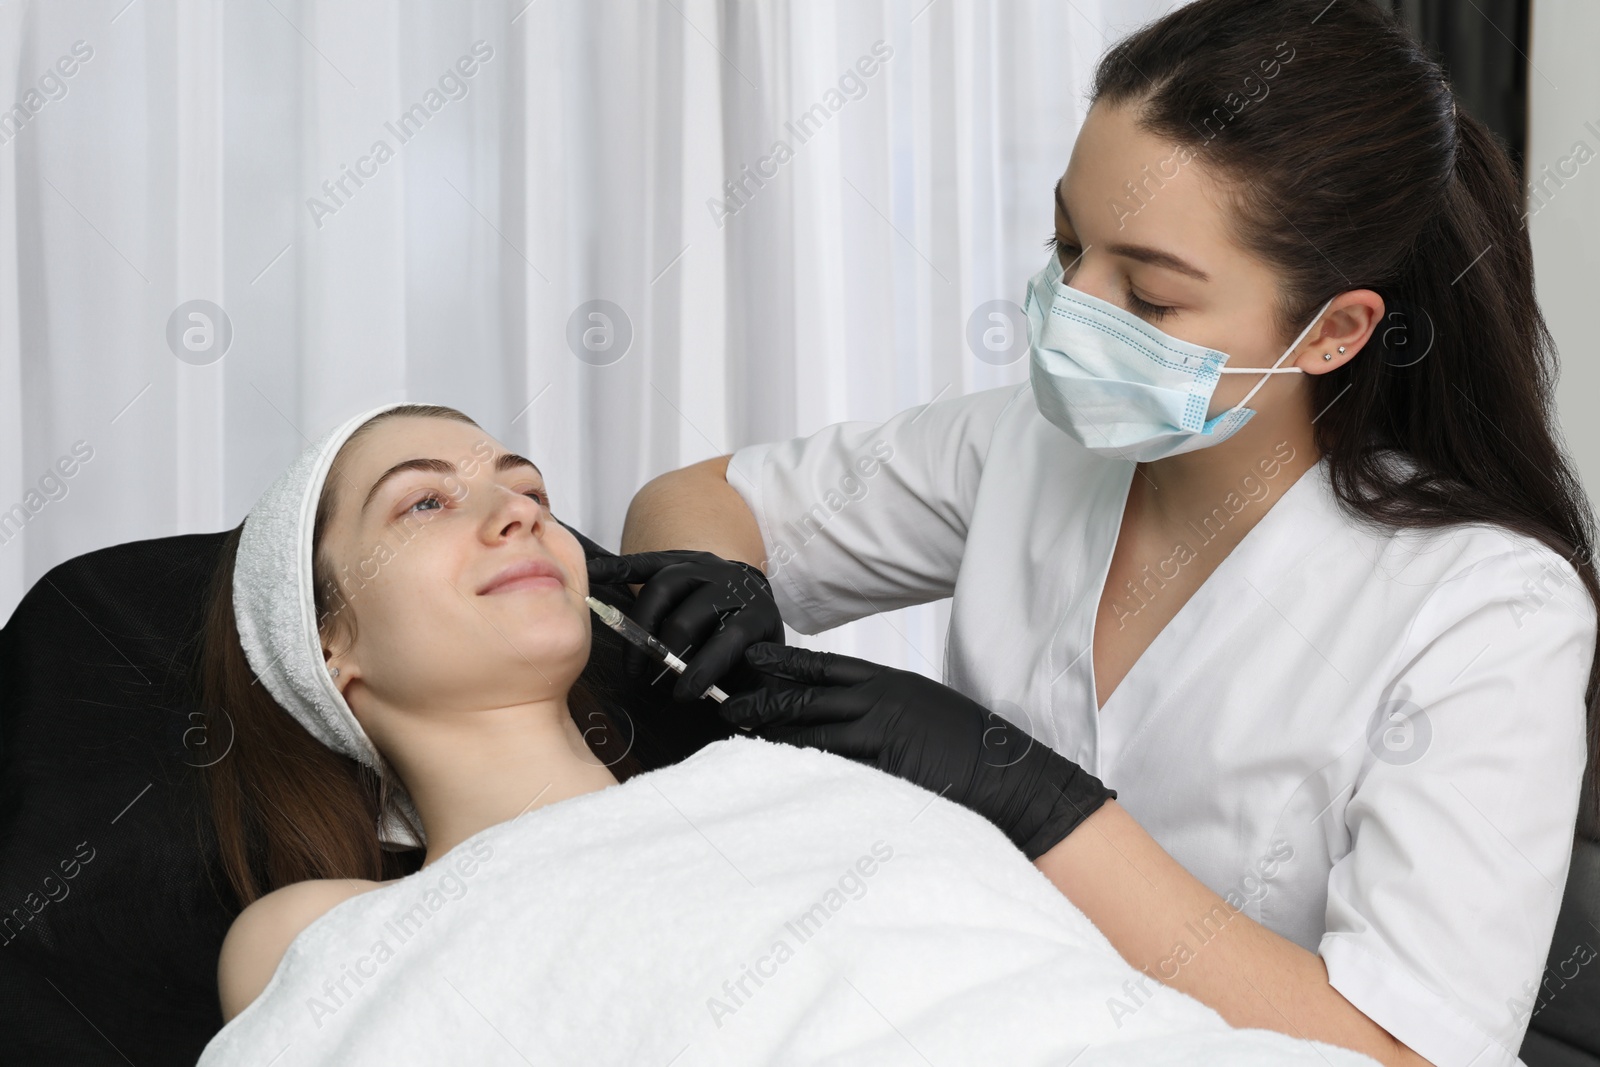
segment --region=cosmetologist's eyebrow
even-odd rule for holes
[[[398,463],[391,467],[374,482],[363,502],[361,510],[364,513],[383,485],[392,477],[405,472],[416,470],[448,474],[458,473],[456,465],[446,460],[431,458],[413,458]],[[494,469],[497,473],[525,466],[531,468],[542,477],[542,471],[530,460],[515,453],[507,452],[497,456]]]
[[[1210,281],[1208,274],[1177,256],[1163,250],[1137,245],[1114,244],[1107,246],[1107,250],[1112,254],[1168,269],[1194,278],[1202,282]]]
[[[1209,282],[1210,278],[1207,273],[1170,252],[1146,246],[1119,243],[1106,246],[1111,254],[1171,270],[1194,278],[1202,282]],[[1059,181],[1054,187],[1054,202],[1058,210],[1071,227],[1071,218],[1064,201]]]

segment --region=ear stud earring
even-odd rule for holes
[[[340,669],[334,667],[331,672],[331,677],[338,677],[340,673]]]

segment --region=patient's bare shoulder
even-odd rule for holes
[[[262,896],[243,909],[230,926],[221,948],[218,966],[218,985],[224,1023],[240,1013],[264,990],[293,940],[309,925],[339,903],[390,883],[356,879],[321,879],[294,883]]]

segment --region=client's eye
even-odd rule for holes
[[[435,491],[429,490],[425,496],[417,500],[404,511],[408,514],[414,512],[423,504],[431,502],[442,507],[445,498]],[[527,491],[523,494],[532,497],[548,510],[551,506],[550,499],[546,490],[536,488]],[[425,510],[438,510],[438,508],[426,508]]]
[[[440,495],[431,491],[426,495],[415,502],[406,509],[406,513],[410,513],[416,510],[418,506],[424,503],[431,502],[442,505],[443,499]]]

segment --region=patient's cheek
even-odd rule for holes
[[[377,577],[384,565],[391,561],[395,556],[386,542],[379,541],[370,556],[362,562],[361,574],[363,578],[370,580]]]

